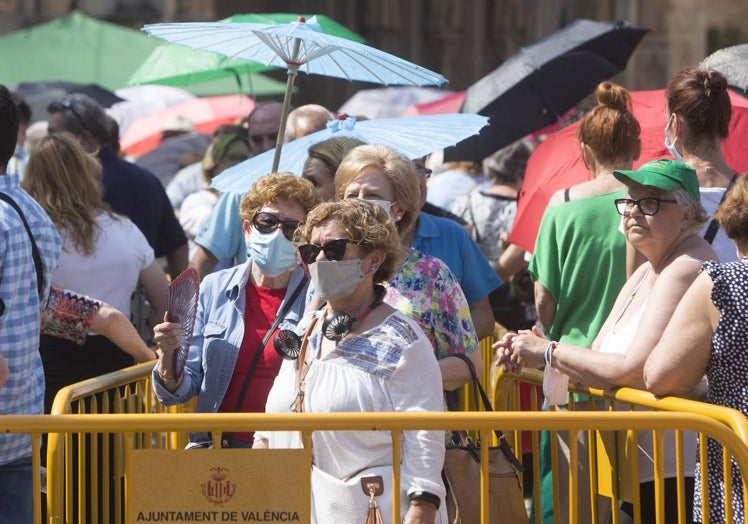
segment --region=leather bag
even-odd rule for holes
[[[480,463],[481,443],[468,438],[465,432],[454,431],[450,442],[447,446],[443,474],[447,489],[446,504],[450,524],[473,524],[481,522],[480,505],[481,490],[480,485]],[[524,468],[518,460],[502,432],[495,430],[500,445],[489,448],[489,523],[528,523],[528,517],[524,500],[522,484],[519,473],[524,472]],[[472,362],[463,355],[454,355],[463,358],[471,371],[475,395],[480,394],[486,411],[493,411],[491,404],[478,379]]]

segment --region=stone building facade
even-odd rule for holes
[[[550,0],[0,0],[0,34],[66,14],[70,9],[79,9],[91,15],[137,28],[146,23],[165,21],[201,21],[218,19],[240,12],[277,12],[324,13],[365,37],[371,45],[440,72],[450,80],[449,89],[462,90],[499,65],[522,46],[545,36],[577,18],[604,20],[622,20],[651,29],[630,60],[628,69],[614,80],[631,89],[662,88],[672,75],[686,65],[696,63],[716,48],[748,42],[748,3],[744,0]],[[313,100],[335,109],[358,89],[376,86],[354,83],[341,85],[341,81],[300,75],[297,81],[299,87],[298,104]],[[275,75],[283,81],[283,71]]]

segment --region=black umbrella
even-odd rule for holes
[[[22,82],[15,87],[14,91],[24,98],[31,108],[32,112],[32,122],[46,120],[48,115],[47,107],[50,103],[60,100],[69,94],[78,93],[85,94],[93,98],[103,107],[107,108],[116,103],[124,100],[111,91],[96,84],[84,84],[60,81],[40,81],[38,82]]]
[[[180,168],[185,167],[186,154],[201,160],[205,153],[210,142],[210,136],[200,133],[189,133],[182,135],[174,136],[164,140],[152,150],[135,160],[136,164],[152,172],[162,183],[165,188]],[[194,158],[186,163],[194,163]]]
[[[468,88],[461,110],[466,113],[476,113],[490,117],[489,125],[483,128],[479,135],[467,139],[444,151],[445,160],[481,160],[499,149],[539,129],[557,122],[564,113],[588,96],[600,82],[610,78],[625,69],[628,59],[649,29],[631,26],[624,22],[599,22],[580,19],[539,41],[521,49],[498,68]]]

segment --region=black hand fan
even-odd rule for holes
[[[181,333],[180,347],[174,352],[173,367],[173,373],[176,381],[181,377],[185,367],[190,345],[193,337],[193,331],[197,310],[199,290],[199,274],[195,268],[188,268],[169,284],[168,303],[168,321],[180,323]]]

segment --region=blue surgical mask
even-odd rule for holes
[[[296,250],[294,244],[283,236],[281,227],[268,234],[263,234],[252,228],[251,233],[246,243],[247,249],[247,254],[253,261],[264,275],[271,277],[275,277],[286,271],[290,270],[296,263]]]
[[[677,150],[675,146],[675,142],[671,142],[668,136],[668,130],[670,123],[669,119],[664,132],[665,138],[664,144],[665,146],[676,161],[683,162],[683,158]]]

